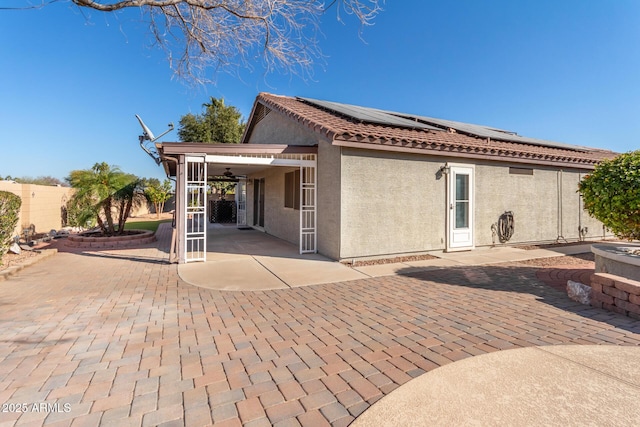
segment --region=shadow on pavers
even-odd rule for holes
[[[77,255],[92,257],[123,260],[127,260],[135,262],[154,264],[169,264],[168,259],[162,259],[155,257],[147,257],[143,256],[126,254],[127,255],[120,255],[111,253],[97,252],[81,252]]]
[[[501,265],[485,265],[481,266],[444,267],[425,270],[417,270],[411,267],[397,271],[397,275],[424,281],[426,286],[430,282],[440,284],[500,292],[522,293],[532,295],[539,301],[568,312],[594,320],[601,321],[616,327],[635,333],[640,333],[640,320],[636,320],[620,314],[581,304],[570,299],[564,289],[557,289],[542,282],[535,276],[539,268],[527,266]]]

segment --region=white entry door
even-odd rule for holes
[[[449,235],[448,250],[459,250],[472,249],[474,245],[473,230],[473,192],[474,186],[473,167],[461,166],[451,166],[449,177]]]

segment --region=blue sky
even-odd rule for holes
[[[638,148],[640,131],[640,2],[633,0],[599,1],[569,0],[514,1],[510,0],[389,0],[373,26],[364,28],[360,38],[355,23],[338,24],[332,11],[323,19],[321,48],[327,59],[315,67],[313,80],[277,74],[266,75],[259,69],[239,75],[219,74],[216,85],[194,88],[174,79],[163,52],[150,47],[151,40],[134,12],[117,15],[84,11],[64,2],[29,11],[0,11],[0,176],[32,176],[49,175],[64,179],[71,170],[88,168],[102,160],[142,177],[164,177],[163,171],[138,148],[139,126],[133,114],[139,114],[157,135],[187,112],[199,113],[210,96],[222,97],[248,117],[256,95],[262,91],[284,95],[309,97],[503,128],[525,136],[624,152]],[[25,5],[28,0],[8,0],[10,5]],[[178,140],[175,131],[162,139],[166,141]]]

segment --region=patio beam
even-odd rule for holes
[[[286,158],[279,158],[275,155],[268,157],[251,157],[239,155],[206,155],[206,163],[236,164],[247,165],[278,166],[304,166],[313,167],[317,163],[313,160],[306,160]]]

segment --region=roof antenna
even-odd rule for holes
[[[169,129],[164,132],[156,137],[143,121],[140,116],[136,114],[135,116],[139,122],[143,130],[143,134],[139,136],[140,147],[159,165],[161,163],[161,159],[159,154],[153,143],[160,138],[170,132],[174,130],[174,126],[172,122],[168,124]]]

